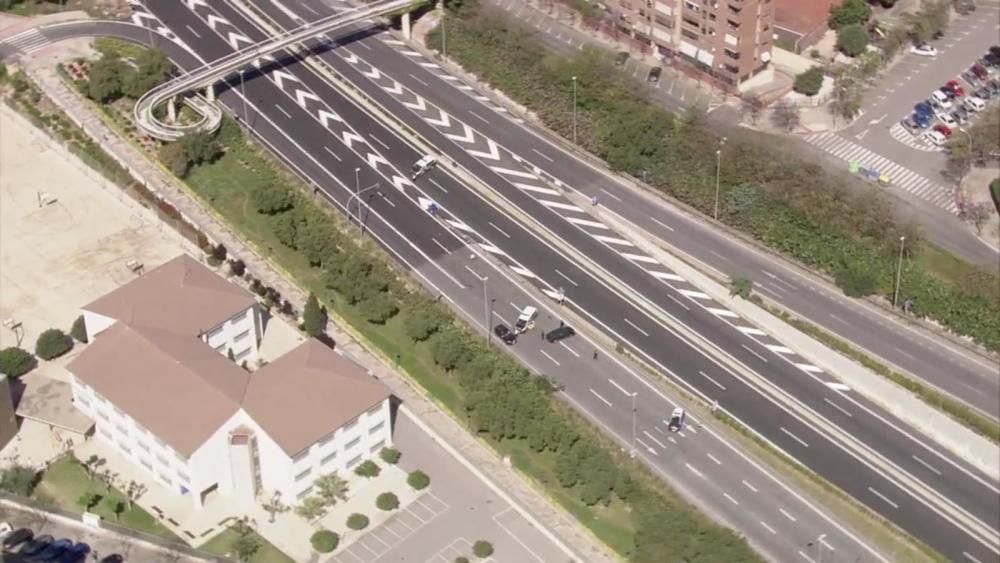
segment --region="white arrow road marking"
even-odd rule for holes
[[[344,131],[343,134],[343,138],[344,142],[348,147],[352,147],[354,141],[364,142],[364,139],[358,135],[348,131]]]
[[[132,16],[132,21],[138,25],[142,26],[143,25],[141,20],[146,19],[156,21],[156,17],[144,12],[134,12]]]
[[[318,111],[318,116],[321,120],[325,126],[329,126],[329,121],[343,122],[342,118],[338,115],[322,109]]]
[[[276,62],[277,59],[268,55],[264,55],[259,58],[254,60],[251,64],[258,69],[261,68],[262,64],[261,60],[271,63]]]
[[[426,104],[423,98],[419,96],[415,96],[416,100],[415,102],[403,102],[403,105],[411,109],[422,111],[426,111]]]
[[[206,17],[206,21],[210,28],[217,31],[217,26],[219,23],[231,26],[232,25],[225,19],[220,17],[213,14],[208,14]]]
[[[377,154],[372,153],[368,153],[366,159],[369,164],[372,168],[377,168],[377,164],[383,164],[390,167],[390,163],[381,156]]]
[[[450,127],[450,120],[447,114],[442,110],[438,110],[440,116],[438,119],[428,118],[430,117],[424,119],[431,124],[443,127]]]
[[[486,139],[489,148],[489,152],[486,152],[470,150],[466,151],[471,155],[484,158],[488,158],[494,160],[498,160],[499,158],[498,145],[492,140],[488,138]]]
[[[405,191],[405,187],[411,183],[405,178],[397,175],[392,175],[392,181],[393,185],[400,191]]]
[[[390,93],[397,95],[401,95],[403,92],[401,84],[393,80],[393,85],[390,87],[383,87],[383,89]]]
[[[462,142],[471,143],[474,139],[474,132],[468,125],[462,124],[464,131],[464,135],[450,134],[445,134],[445,136],[453,140]]]
[[[204,0],[185,0],[185,5],[193,11],[198,6],[207,6]]]
[[[305,107],[305,102],[307,99],[319,102],[320,100],[319,98],[310,92],[302,90],[296,90],[296,94],[295,92],[296,99],[300,106]]]
[[[372,79],[377,79],[381,77],[381,73],[378,69],[374,67],[370,67],[370,71],[361,71],[361,74]]]
[[[342,58],[351,64],[355,64],[360,60],[352,53],[349,52],[342,56]]]
[[[246,37],[242,35],[236,33],[230,32],[228,35],[228,42],[235,48],[233,49],[239,50],[239,42],[242,41],[249,45],[253,45],[253,41]]]
[[[281,70],[274,70],[272,75],[279,88],[284,88],[283,80],[287,80],[295,82],[298,82],[298,80],[295,76],[288,72]]]

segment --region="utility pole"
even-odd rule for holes
[[[577,146],[577,77],[572,75],[573,95],[573,122],[572,126],[573,140],[573,144]]]
[[[630,394],[632,401],[632,431],[631,448],[630,457],[635,457],[636,453],[636,418],[637,414],[636,405],[637,392],[633,392]]]
[[[897,304],[901,278],[901,271],[904,249],[905,240],[905,236],[900,236],[900,248],[895,287],[893,301],[893,308],[895,308]]]
[[[491,324],[491,303],[488,297],[488,276],[482,276],[481,279],[483,285],[484,307],[484,322],[487,333],[487,340],[488,346],[492,346],[492,332],[490,324]]]
[[[245,91],[244,73],[244,69],[239,69],[238,73],[240,78],[241,94],[243,105],[243,118],[245,123],[248,128],[250,128],[250,124],[248,120],[248,109],[246,96]]]
[[[721,158],[722,148],[726,140],[726,137],[722,137],[719,143],[719,147],[716,152],[717,160],[717,164],[715,188],[714,220],[718,220],[719,208],[720,186]]]
[[[443,3],[442,4],[441,29],[441,35],[442,59],[447,61],[446,40],[446,23],[447,13]]]
[[[359,227],[359,235],[363,237],[363,229],[361,219],[361,210],[360,187],[360,182],[359,178],[360,168],[355,167],[355,174],[356,186],[355,196],[358,202],[358,211],[356,217]],[[349,214],[349,208],[348,211]]]

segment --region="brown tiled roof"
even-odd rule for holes
[[[179,334],[153,328],[132,326],[119,322],[97,336],[87,348],[66,366],[69,371],[181,454],[189,456],[238,410],[250,375],[237,365],[193,335]]]
[[[389,397],[390,391],[386,386],[369,376],[364,369],[316,340],[310,340],[252,374],[243,402],[244,409],[285,452],[292,457],[360,414]]]
[[[839,5],[844,0],[775,0],[775,25],[782,28],[791,30],[803,35],[810,33],[818,28],[827,26],[827,22],[831,5]]]
[[[182,255],[146,273],[140,277],[85,306],[85,310],[107,316],[136,327],[156,328],[196,337],[202,333],[217,326],[229,318],[255,304],[254,296],[241,287],[229,282],[186,254]]]

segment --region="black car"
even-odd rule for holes
[[[497,324],[493,330],[494,334],[506,344],[511,345],[515,343],[517,338],[516,334],[509,329],[505,324]]]
[[[938,89],[950,100],[952,100],[957,97],[957,94],[950,88],[946,87],[942,87]]]
[[[974,95],[984,100],[988,100],[993,96],[991,89],[987,87],[983,87],[976,91],[975,91]]]
[[[545,337],[548,342],[553,343],[570,337],[576,334],[573,328],[565,325],[554,329],[546,333]]]
[[[31,540],[34,536],[33,530],[26,528],[21,528],[13,531],[5,537],[3,538],[2,545],[3,549],[8,550],[12,549],[23,543]]]
[[[653,67],[649,72],[647,76],[647,82],[654,83],[659,82],[662,71],[662,67]]]
[[[107,556],[106,556],[100,560],[100,563],[124,563],[124,557],[118,554],[112,554]]]
[[[28,559],[34,561],[42,561],[46,562],[50,561],[54,561],[60,557],[65,551],[73,546],[74,542],[71,540],[63,538],[51,543],[40,552]]]
[[[54,539],[51,535],[46,534],[41,536],[36,537],[26,542],[20,550],[20,555],[31,556],[37,554],[53,543]]]

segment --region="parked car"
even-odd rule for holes
[[[672,432],[679,432],[683,427],[686,416],[684,409],[680,407],[675,407],[672,412],[668,424],[668,430]]]
[[[926,101],[918,103],[913,107],[915,114],[930,116],[933,115],[933,110],[930,104]]]
[[[994,96],[990,88],[984,86],[974,92],[974,96],[984,100],[988,100]]]
[[[949,116],[953,120],[960,125],[964,124],[968,121],[967,114],[968,113],[964,114],[964,115],[958,112],[963,108],[959,107],[954,109]]]
[[[944,86],[954,92],[958,96],[964,96],[965,92],[958,80],[949,80]]]
[[[623,66],[629,58],[629,53],[625,51],[621,51],[616,54],[615,59],[615,66]]]
[[[659,82],[662,72],[662,67],[653,67],[649,72],[647,76],[647,82],[654,83]]]
[[[564,325],[551,330],[552,331],[547,332],[545,337],[548,342],[553,343],[570,337],[576,334],[573,328]]]
[[[971,72],[981,80],[987,80],[989,77],[989,73],[987,69],[981,65],[975,63],[970,69]]]
[[[940,132],[933,130],[924,133],[923,136],[925,140],[936,146],[942,146],[947,140]]]
[[[1000,80],[991,80],[987,86],[990,90],[994,96],[1000,95]]]
[[[37,554],[29,558],[30,560],[35,561],[47,562],[54,561],[60,557],[64,552],[75,543],[71,540],[63,538],[50,544]]]
[[[79,563],[83,562],[91,551],[91,547],[87,544],[82,542],[78,542],[65,550],[58,560],[58,563]]]
[[[99,563],[124,563],[124,558],[119,554],[111,554],[101,559]]]
[[[32,540],[34,536],[33,530],[26,528],[21,528],[14,530],[3,537],[2,544],[0,544],[4,550],[12,550],[21,544]]]
[[[957,94],[950,88],[946,86],[942,86],[938,91],[939,91],[946,96],[948,100],[952,100],[956,98]]]
[[[943,124],[937,124],[932,130],[939,133],[947,140],[952,135],[952,131],[947,125]]]
[[[931,93],[931,105],[933,106],[935,101],[942,109],[948,109],[952,106],[951,99],[954,95],[954,94],[950,92],[946,93],[940,90],[937,90]],[[950,98],[948,94],[953,94]]]
[[[940,112],[936,114],[937,119],[944,125],[948,127],[953,127],[957,126],[957,121],[952,117],[950,113]]]
[[[911,116],[901,120],[900,125],[910,133],[915,135],[922,129],[919,125],[917,121],[916,116]]]
[[[537,309],[532,306],[525,306],[515,323],[514,328],[515,334],[520,334],[532,329],[535,325],[535,320],[537,317]]]
[[[963,104],[965,108],[971,112],[977,112],[982,111],[985,107],[985,101],[980,98],[976,96],[970,96],[965,99]]]
[[[923,56],[934,57],[938,54],[936,48],[927,44],[920,44],[918,45],[911,46],[910,51],[913,54]]]
[[[19,553],[24,556],[31,556],[40,552],[49,546],[55,539],[50,535],[46,534],[45,535],[39,536],[27,541],[22,547]]]
[[[914,114],[913,118],[917,128],[921,130],[925,129],[931,125],[932,116],[927,114]]]
[[[966,122],[970,117],[968,110],[962,106],[957,106],[953,112],[955,114],[959,116],[959,122],[962,123]]]
[[[982,82],[977,75],[976,75],[970,70],[962,73],[961,78],[969,84],[974,87],[978,86]]]
[[[511,345],[515,343],[517,338],[516,334],[503,324],[497,324],[493,330],[494,334],[506,344]]]

